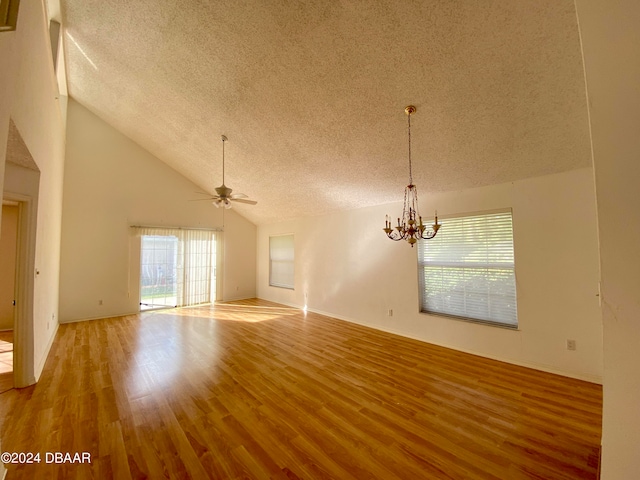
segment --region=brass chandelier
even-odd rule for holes
[[[405,188],[404,199],[404,203],[402,217],[398,219],[397,225],[392,229],[391,220],[388,214],[386,217],[384,230],[388,237],[394,241],[405,240],[413,247],[419,238],[427,240],[435,237],[441,225],[438,223],[437,210],[435,213],[435,222],[429,229],[424,225],[418,209],[418,198],[417,189],[412,180],[411,143],[411,114],[416,113],[416,107],[411,105],[405,108],[405,112],[408,117],[408,134],[409,156],[409,185]]]

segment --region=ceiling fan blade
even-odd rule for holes
[[[245,194],[241,193],[235,193],[230,195],[230,198],[235,199],[243,198],[247,198],[249,197]]]
[[[243,203],[253,205],[257,204],[257,201],[245,199],[235,198],[231,198],[230,201],[241,203]]]
[[[217,196],[211,196],[207,198],[193,199],[187,200],[190,201],[210,201],[219,199],[219,197]]]

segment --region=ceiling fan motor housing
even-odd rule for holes
[[[218,196],[222,198],[230,197],[231,195],[232,189],[227,187],[223,184],[222,186],[215,188],[215,190]]]

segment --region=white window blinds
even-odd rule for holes
[[[448,315],[517,329],[516,287],[515,279],[512,216],[510,211],[495,213],[481,214],[441,220],[442,228],[436,238],[418,243],[419,270],[421,293],[421,312]]]
[[[271,236],[269,240],[270,256],[270,268],[269,285],[278,287],[294,289],[294,235]]]

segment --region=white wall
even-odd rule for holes
[[[16,32],[0,34],[0,168],[4,173],[9,117],[13,120],[40,171],[39,193],[40,201],[37,208],[37,229],[35,233],[35,267],[41,272],[33,282],[31,299],[33,312],[23,325],[28,343],[28,359],[25,366],[25,377],[28,383],[34,382],[40,374],[55,332],[58,312],[58,295],[60,228],[64,155],[65,122],[57,98],[57,86],[53,67],[48,30],[48,22],[43,1],[21,1]],[[5,175],[1,174],[0,178],[4,193],[6,189]]]
[[[636,0],[622,0],[615,2],[600,2],[576,0],[581,34],[590,111],[597,200],[601,264],[602,308],[604,327],[604,398],[601,479],[606,480],[631,479],[640,477],[640,207],[640,55],[640,3]]]
[[[216,208],[209,202],[191,202],[199,188],[135,143],[111,127],[77,102],[70,100],[68,107],[67,161],[65,170],[61,260],[60,319],[64,322],[132,313],[139,311],[139,287],[137,276],[135,243],[130,239],[131,225],[214,228],[222,226],[222,210]],[[223,289],[223,299],[255,297],[255,226],[232,210],[225,210]]]
[[[417,251],[404,242],[391,242],[382,231],[385,215],[398,216],[402,208],[401,203],[290,221],[258,227],[258,296],[264,299],[307,308],[340,318],[425,341],[510,362],[598,382],[602,375],[602,331],[598,301],[598,254],[593,177],[592,169],[580,170],[506,184],[435,195],[420,192],[423,217],[436,208],[441,216],[509,207],[513,208],[518,302],[519,330],[515,331],[418,313]],[[293,233],[295,237],[295,290],[268,287],[269,267],[269,235]],[[577,351],[566,351],[566,339],[576,339]],[[393,309],[393,317],[386,316],[388,309]],[[447,235],[444,228],[438,235]]]
[[[12,31],[8,32],[3,32],[0,36],[0,185],[4,185],[4,173],[9,127],[9,122],[11,114],[11,104],[13,99],[11,94],[15,91],[15,78],[17,73],[16,56],[16,42],[17,32]]]
[[[255,225],[247,221],[239,215],[228,214],[234,210],[225,210],[225,231],[223,235],[226,240],[223,247],[223,272],[222,299],[226,301],[247,298],[254,298],[256,294],[256,240],[257,230]]]

